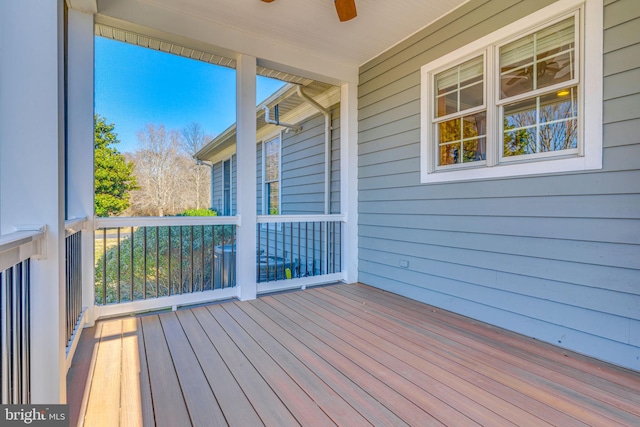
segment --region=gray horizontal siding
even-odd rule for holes
[[[262,155],[263,143],[258,143],[256,150],[256,164],[257,172],[256,181],[257,193],[256,210],[258,215],[262,215],[263,205],[263,199],[262,175],[262,159],[263,153]]]
[[[420,66],[553,2],[548,1],[473,0],[361,67],[359,93],[359,280],[367,283],[625,366],[640,370],[640,82],[640,2],[628,0],[606,2],[604,21],[604,141],[603,170],[594,172],[426,185],[420,184]],[[408,261],[408,268],[401,268],[400,262]]]
[[[281,200],[283,214],[324,214],[325,154],[324,116],[317,114],[302,123],[302,132],[284,134],[282,145],[281,174],[281,185],[282,189]],[[332,112],[331,153],[331,186],[330,205],[332,212],[339,212],[340,162],[339,152],[340,148],[339,108],[333,107]]]
[[[213,179],[214,179],[213,188],[212,208],[216,210],[221,214],[223,213],[223,160],[213,165],[214,174]],[[231,158],[231,166],[232,170],[231,173],[232,184],[231,189],[231,205],[230,214],[235,215],[237,211],[236,207],[237,205],[237,161],[235,153]]]
[[[221,213],[222,213],[223,206],[222,191],[223,191],[222,184],[222,162],[214,164],[213,171],[213,187],[212,208]]]
[[[231,215],[236,215],[237,211],[237,187],[238,189],[237,182],[238,177],[237,166],[237,157],[234,153],[231,158],[231,169],[232,178],[231,195]]]

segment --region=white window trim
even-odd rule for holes
[[[228,207],[229,215],[233,215],[233,160],[233,155],[232,155],[220,161],[221,167],[221,180],[222,186],[221,190],[222,194],[222,213],[226,212],[226,202],[224,193],[225,189],[224,165],[228,160],[229,164],[229,188],[230,192],[229,197],[229,205]]]
[[[457,50],[435,60],[421,68],[421,134],[420,173],[421,183],[436,183],[572,172],[601,169],[603,142],[602,138],[603,108],[603,0],[558,0],[557,2],[508,25]],[[436,169],[429,140],[432,130],[431,120],[432,98],[431,76],[438,70],[481,54],[486,50],[490,56],[496,54],[489,47],[514,39],[563,15],[582,7],[580,15],[581,24],[579,44],[581,45],[582,64],[579,69],[582,90],[579,94],[579,107],[582,111],[581,130],[583,155],[524,162],[504,162],[492,166],[494,159],[489,158],[491,150],[487,149],[487,164],[476,167]],[[490,119],[489,110],[494,110],[495,106],[487,106],[487,129],[493,126],[490,138],[496,138],[497,124],[495,118]],[[492,78],[487,78],[487,90],[494,90]],[[587,103],[584,94],[589,94]],[[487,148],[491,145],[487,138]]]
[[[265,144],[278,138],[280,142],[279,146],[280,152],[278,158],[278,204],[279,216],[281,212],[282,178],[281,180],[282,170],[282,131],[280,131],[267,138],[262,141],[262,171],[261,178],[262,200],[262,215],[270,215],[268,207],[268,202],[266,198],[266,155]]]

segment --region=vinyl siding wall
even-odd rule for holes
[[[282,133],[281,152],[281,214],[290,215],[324,214],[325,167],[325,129],[324,116],[319,113],[300,123],[303,129],[299,132]],[[267,239],[267,228],[263,225],[260,229],[260,241],[262,253],[277,254],[291,261],[293,278],[337,272],[340,256],[339,250],[340,232],[339,228],[332,244],[334,254],[327,272],[325,268],[322,248],[324,239],[320,224],[306,223],[300,230],[296,227],[285,226],[286,242],[302,240],[303,247],[284,247],[282,243],[283,228],[272,224],[269,228],[269,235]],[[339,106],[331,109],[332,126],[331,137],[331,176],[330,213],[340,213],[340,125]],[[257,145],[256,158],[258,171],[257,188],[257,205],[258,215],[262,214],[262,143]],[[304,242],[308,239],[309,248],[304,248]],[[275,245],[274,240],[280,242]]]
[[[281,145],[281,213],[289,215],[324,214],[324,160],[324,118],[320,113],[301,123],[303,129],[297,133],[283,133]],[[340,213],[340,170],[339,143],[340,127],[339,107],[333,107],[332,112],[331,151],[331,213]],[[258,214],[262,214],[262,142],[257,146],[257,166],[258,170],[257,191],[257,204]]]
[[[284,134],[282,149],[282,192],[281,201],[283,214],[324,214],[325,166],[324,145],[325,137],[324,116],[318,113],[303,124],[303,130],[296,134]],[[339,146],[339,108],[333,108],[331,116],[332,120],[331,143],[331,213],[339,213],[339,190],[340,186],[339,175],[340,171]]]
[[[420,66],[553,2],[548,0],[531,1],[473,0],[361,67],[359,93],[359,281],[373,285],[614,363],[640,370],[640,35],[640,3],[636,0],[605,1],[604,22],[604,149],[603,170],[594,172],[426,185],[420,183]]]
[[[212,208],[219,212],[221,216],[223,212],[223,163],[222,161],[215,164],[213,170],[213,189]],[[236,215],[237,189],[237,165],[236,156],[235,154],[231,156],[231,177],[232,181],[231,194],[231,215]]]

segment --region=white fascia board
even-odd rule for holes
[[[239,54],[260,58],[259,65],[334,84],[358,81],[359,67],[357,63],[350,64],[338,61],[331,57],[321,56],[295,46],[282,43],[274,44],[268,39],[217,24],[197,16],[185,14],[179,7],[167,8],[136,0],[114,0],[110,1],[98,1],[98,21],[111,18],[133,24],[138,33],[149,34],[149,29],[155,33],[161,32],[164,39],[172,42],[172,35],[205,43],[210,47],[210,51],[232,58]]]
[[[225,147],[224,142],[235,134],[236,130],[236,125],[234,124],[197,153],[194,157],[216,163],[227,158],[236,152],[235,144]],[[281,121],[288,123],[300,123],[319,113],[317,109],[306,102],[282,116]],[[340,102],[341,92],[339,87],[333,87],[314,98],[323,108],[328,108]],[[272,138],[282,130],[282,128],[272,124],[268,124],[257,130],[256,143]],[[270,104],[283,97],[289,90],[282,91],[281,96],[269,98],[270,102],[265,101],[257,110],[256,116],[262,114],[261,106]]]
[[[299,124],[313,116],[320,113],[317,109],[305,101],[304,103],[290,111],[281,117],[281,121],[286,123]],[[340,102],[340,87],[333,87],[313,99],[320,104],[323,108],[328,108]],[[272,137],[281,130],[281,127],[269,124],[259,129],[256,138],[256,143]]]

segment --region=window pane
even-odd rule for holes
[[[571,17],[552,26],[503,46],[500,50],[500,73],[501,99],[520,94],[570,80],[575,78],[575,37],[574,18]]]
[[[526,92],[533,89],[533,80],[532,75],[533,71],[534,45],[534,36],[530,35],[504,46],[500,50],[501,98],[504,98]]]
[[[540,97],[540,122],[549,122],[577,117],[577,88],[569,88],[554,92]]]
[[[486,140],[483,136],[482,138],[476,139],[470,141],[466,141],[463,143],[464,151],[462,161],[466,163],[471,162],[486,160]]]
[[[449,165],[459,163],[459,156],[461,143],[452,143],[450,144],[440,146],[439,151],[439,165]]]
[[[268,181],[274,181],[278,180],[279,174],[279,156],[280,152],[279,145],[279,139],[275,139],[264,144],[266,153],[265,162],[265,179],[268,183]]]
[[[537,121],[536,114],[536,98],[529,99],[513,104],[504,106],[504,130],[516,129],[535,125]]]
[[[266,183],[267,200],[268,206],[268,215],[279,215],[278,193],[279,195],[279,183],[277,182]]]
[[[440,117],[462,111],[466,109],[483,105],[484,101],[484,68],[483,57],[480,56],[454,67],[440,73],[435,76],[436,98],[436,106],[435,104],[436,117]]]
[[[540,120],[542,124],[540,128],[540,150],[544,152],[547,151],[556,151],[577,148],[577,104],[576,100],[577,88],[565,89],[540,97]]]
[[[457,90],[438,97],[436,101],[437,102],[436,111],[436,117],[440,117],[455,113],[458,111],[457,107],[458,99],[458,92]]]
[[[484,136],[486,132],[486,112],[482,112],[477,114],[463,117],[464,124],[463,129],[463,138],[467,139],[480,136]]]
[[[535,128],[529,128],[527,129],[522,129],[515,131],[506,131],[504,134],[504,149],[503,153],[505,157],[529,154],[532,154],[536,152],[536,141]]]
[[[438,124],[438,137],[439,149],[438,166],[446,165],[484,160],[486,159],[486,112],[483,111],[477,114],[466,116],[462,118],[449,120]]]
[[[510,105],[504,106],[504,129],[503,152],[504,156],[512,156],[570,149],[574,149],[578,147],[577,118],[577,87],[564,89]]]
[[[460,119],[453,119],[438,124],[438,140],[440,144],[461,139],[460,130]]]
[[[461,110],[464,110],[482,105],[484,96],[483,90],[483,86],[482,82],[465,87],[460,90],[460,104]]]
[[[575,46],[574,19],[572,17],[539,32],[537,36],[537,88],[540,88],[552,85],[575,78]]]

